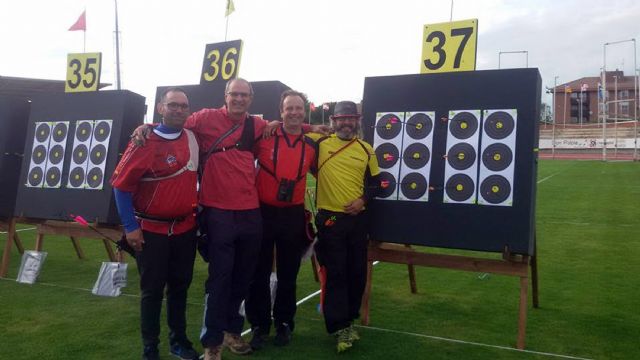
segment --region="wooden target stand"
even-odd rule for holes
[[[110,241],[106,239],[91,229],[78,223],[52,220],[39,220],[18,218],[14,218],[7,220],[0,220],[0,228],[7,228],[7,238],[3,254],[2,263],[0,269],[0,277],[5,277],[9,266],[11,249],[14,242],[21,254],[25,251],[16,232],[16,223],[27,223],[36,225],[37,231],[35,249],[37,251],[42,251],[45,235],[60,235],[69,237],[76,253],[79,259],[86,259],[78,239],[81,238],[96,239],[103,242],[108,257],[111,262],[124,262],[124,255],[122,251],[115,252]],[[119,239],[122,234],[121,226],[106,226],[94,224],[92,226],[99,231],[112,239]]]
[[[502,260],[478,258],[458,255],[434,254],[419,252],[407,245],[370,241],[368,249],[367,280],[362,302],[362,325],[370,325],[370,300],[373,270],[373,262],[378,261],[408,265],[412,293],[416,293],[414,265],[475,272],[490,273],[499,275],[516,276],[520,278],[520,289],[517,348],[521,350],[525,348],[529,276],[529,267],[531,267],[531,277],[533,308],[539,308],[538,289],[537,256],[519,255],[511,254],[506,251],[502,253]]]
[[[24,248],[20,239],[16,231],[17,218],[10,218],[8,219],[0,219],[0,231],[6,231],[7,236],[3,254],[2,258],[2,262],[0,266],[0,277],[5,278],[7,273],[10,261],[12,246],[14,242],[20,254],[24,254]]]

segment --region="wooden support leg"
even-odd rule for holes
[[[14,228],[13,239],[18,250],[20,254],[23,254],[24,252],[24,247],[19,237],[17,232],[15,230],[15,225]]]
[[[36,241],[35,250],[37,251],[41,251],[43,246],[43,243],[44,233],[40,232],[40,230],[38,230]]]
[[[70,239],[73,245],[77,255],[79,259],[85,259],[85,257],[83,251],[80,246],[78,239],[76,237],[70,236]]]
[[[528,277],[524,276],[520,278],[520,293],[519,316],[518,329],[517,348],[521,350],[525,348],[526,327],[527,315],[528,286]]]
[[[319,283],[318,266],[317,259],[315,255],[316,254],[313,254],[310,259],[311,264],[314,277],[315,281],[318,283]]]
[[[112,262],[116,262],[117,260],[113,249],[109,240],[103,239],[103,242],[108,255],[110,261]]]
[[[531,257],[531,264],[530,262],[531,270],[532,289],[533,307],[535,308],[539,308],[539,301],[538,286],[537,255],[535,255]]]
[[[12,245],[16,236],[15,229],[16,222],[13,218],[8,225],[7,237],[3,254],[2,261],[0,268],[0,277],[5,278],[8,270],[10,260]]]
[[[408,267],[408,271],[410,284],[410,289],[412,294],[416,294],[417,293],[417,289],[415,273],[415,266],[412,264],[408,264],[407,267]],[[406,248],[411,249],[411,245],[405,245]]]
[[[372,283],[373,261],[369,260],[367,263],[367,273],[365,289],[362,300],[361,309],[362,315],[362,319],[361,321],[362,325],[369,325],[370,315],[370,298]]]
[[[119,250],[117,251],[116,252],[116,258],[117,262],[121,263],[125,263],[126,261],[126,255],[124,251]]]

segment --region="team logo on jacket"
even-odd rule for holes
[[[175,156],[170,154],[169,156],[168,154],[166,161],[170,168],[177,165],[177,160]]]

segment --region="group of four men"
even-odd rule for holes
[[[200,204],[208,238],[209,275],[206,282],[205,313],[200,339],[207,359],[220,359],[224,347],[240,355],[264,347],[272,322],[269,279],[272,267],[274,243],[276,248],[277,293],[273,309],[276,345],[288,345],[294,327],[296,280],[303,250],[306,246],[304,200],[307,171],[316,174],[318,183],[316,225],[318,230],[317,257],[326,275],[323,310],[327,331],[336,335],[338,352],[348,349],[359,337],[351,324],[358,316],[366,275],[366,219],[363,212],[365,204],[379,189],[377,160],[370,145],[357,138],[360,116],[354,102],[338,102],[331,119],[335,134],[328,136],[304,132],[325,130],[304,124],[306,96],[291,89],[283,93],[279,104],[283,122],[268,122],[247,112],[254,96],[251,84],[242,78],[227,82],[224,107],[217,109],[206,109],[190,114],[188,97],[182,89],[172,87],[162,94],[157,110],[162,116],[162,123],[151,129],[143,125],[136,130],[137,137],[144,145],[130,144],[112,177],[116,200],[128,242],[135,250],[140,277],[143,359],[157,359],[160,329],[159,320],[165,285],[167,296],[167,312],[171,353],[183,359],[195,359],[199,356],[186,336],[186,297],[192,277],[196,249],[194,209]],[[244,320],[239,310],[242,300],[254,335],[249,345],[240,336]],[[274,132],[273,136],[261,140],[264,132]],[[202,177],[197,191],[198,167]],[[259,164],[256,175],[255,159]]]

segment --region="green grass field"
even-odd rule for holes
[[[537,218],[540,290],[540,309],[535,309],[529,304],[526,352],[515,351],[519,290],[519,278],[430,268],[417,268],[418,294],[412,295],[409,290],[406,266],[382,263],[375,266],[371,310],[371,326],[359,328],[362,340],[340,358],[351,359],[539,359],[563,356],[596,359],[640,359],[640,164],[627,162],[541,161],[538,178]],[[140,359],[138,279],[134,263],[129,265],[129,286],[119,298],[96,297],[89,292],[106,257],[102,243],[84,238],[81,243],[88,259],[78,261],[68,238],[47,237],[43,243],[48,255],[38,282],[34,286],[15,283],[20,259],[14,247],[8,279],[0,280],[0,359]],[[322,359],[335,357],[334,342],[325,332],[321,315],[317,312],[318,296],[299,306],[293,343],[285,348],[269,347],[250,356],[254,359]],[[188,313],[190,338],[197,342],[202,318],[203,283],[206,277],[206,265],[198,259],[190,292]],[[299,278],[298,298],[318,290],[309,263],[304,263]],[[24,231],[19,233],[26,248],[34,248],[34,231]],[[162,354],[168,359],[167,329],[163,327]],[[242,358],[224,352],[225,359]],[[462,253],[438,249],[426,249],[439,252]],[[498,254],[485,254],[494,259]],[[0,235],[3,245],[6,236]]]

